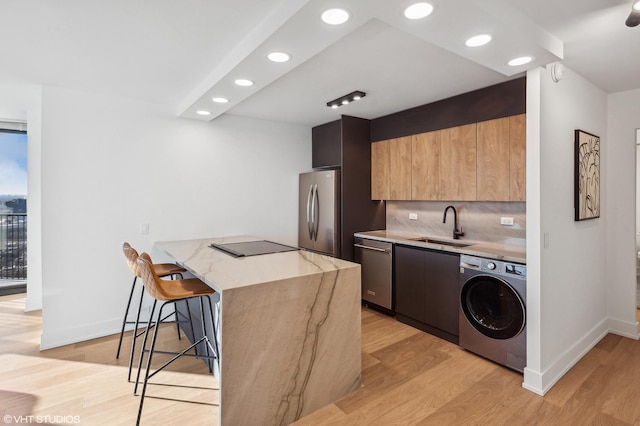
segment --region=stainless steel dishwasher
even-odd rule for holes
[[[393,262],[393,244],[385,242],[356,237],[354,241],[355,259],[361,266],[362,298],[364,301],[372,303],[393,312],[393,293],[392,288],[393,278],[392,274]]]

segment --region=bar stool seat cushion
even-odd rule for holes
[[[212,289],[198,278],[189,278],[185,279],[180,279],[167,282],[160,280],[156,281],[157,284],[155,288],[147,288],[147,290],[151,296],[158,300],[172,300],[188,298],[198,296],[212,295],[215,291]]]

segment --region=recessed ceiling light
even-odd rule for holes
[[[639,0],[635,2],[632,7],[634,11],[640,11],[640,0]]]
[[[515,58],[509,61],[508,64],[510,66],[517,66],[524,65],[531,62],[533,58],[529,56],[524,56],[516,58]]]
[[[267,55],[268,59],[274,62],[280,63],[289,61],[292,57],[288,54],[283,52],[272,52]]]
[[[477,35],[470,38],[465,42],[466,46],[471,47],[477,47],[482,46],[488,43],[492,40],[491,36],[487,34],[479,34],[481,35]]]
[[[236,79],[234,82],[236,85],[244,87],[248,87],[253,85],[254,83],[253,81],[246,79]]]
[[[222,97],[216,97],[212,98],[212,101],[218,103],[228,103],[229,101],[229,99]]]
[[[329,9],[322,13],[321,17],[324,22],[331,25],[339,25],[345,23],[349,18],[349,13],[342,9],[334,8],[336,9]]]
[[[415,20],[425,18],[433,12],[433,7],[431,4],[423,2],[413,4],[405,9],[404,15],[409,19]]]
[[[200,110],[196,111],[197,114],[203,116],[207,116],[211,115],[211,112],[204,110]]]

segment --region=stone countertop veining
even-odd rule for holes
[[[180,264],[188,269],[218,292],[259,284],[348,268],[360,265],[343,260],[303,250],[242,257],[235,257],[216,249],[210,247],[211,242],[219,244],[263,240],[259,238],[250,236],[234,236],[232,237],[210,238],[189,240],[157,242],[156,246],[175,259]]]
[[[358,264],[302,250],[241,257],[235,257],[210,247],[211,243],[232,243],[263,240],[249,236],[159,242],[155,245],[216,290],[220,296],[217,310],[216,337],[219,343],[219,386],[218,425],[289,424],[356,391],[361,385],[361,268]]]
[[[526,247],[524,246],[461,239],[457,240],[450,238],[414,234],[383,230],[357,232],[353,236],[363,238],[372,239],[421,248],[426,248],[456,253],[465,254],[516,263],[526,264]],[[431,243],[418,240],[426,238],[448,242],[470,244],[464,247],[456,247],[443,244]]]

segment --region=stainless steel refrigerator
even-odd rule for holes
[[[340,172],[336,170],[327,171],[319,171],[300,174],[299,179],[299,240],[298,245],[302,248],[340,258]]]

